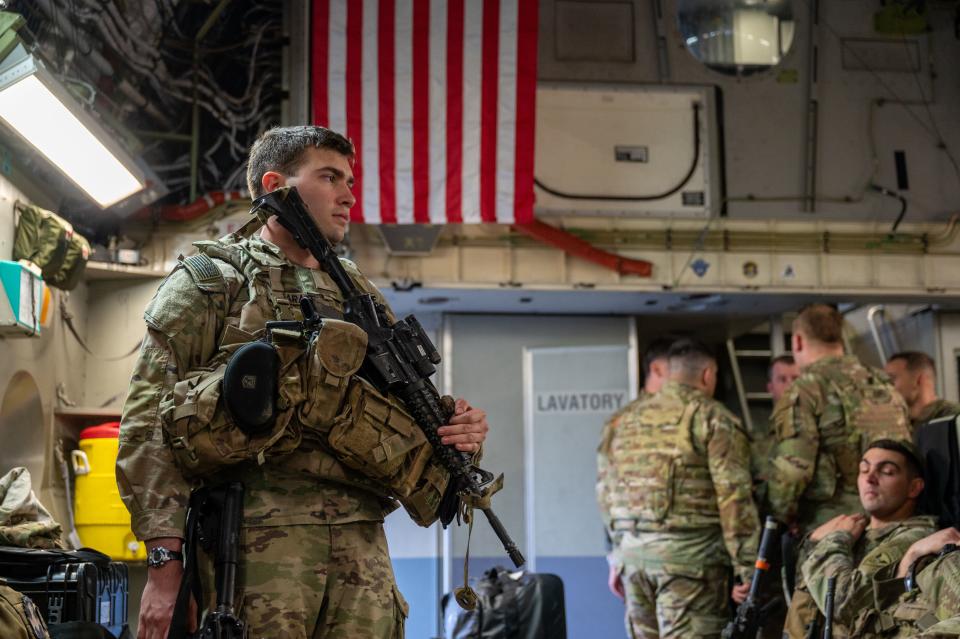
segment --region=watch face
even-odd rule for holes
[[[159,566],[166,562],[169,558],[165,548],[161,547],[157,547],[150,550],[148,557],[148,566]]]
[[[148,566],[154,567],[158,567],[163,565],[170,560],[182,560],[182,554],[176,551],[172,551],[162,546],[158,546],[148,552],[147,562]]]

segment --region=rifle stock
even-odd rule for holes
[[[308,250],[338,287],[344,298],[344,319],[357,325],[367,333],[368,345],[361,375],[385,394],[392,394],[400,400],[417,423],[431,445],[438,460],[450,474],[459,495],[479,499],[484,497],[485,486],[493,479],[493,475],[471,464],[468,456],[441,442],[437,429],[447,423],[447,414],[441,406],[439,393],[429,379],[440,362],[440,355],[419,323],[412,315],[391,324],[385,309],[369,294],[360,289],[345,270],[329,241],[320,232],[295,188],[286,187],[256,198],[253,211],[261,209],[273,215],[303,249]],[[480,508],[517,568],[525,564],[525,559],[490,506]],[[305,321],[315,321],[309,300],[302,304]]]

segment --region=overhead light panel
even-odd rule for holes
[[[12,51],[0,64],[0,116],[10,128],[31,145],[102,208],[107,208],[146,188],[147,182],[145,175],[131,156],[114,141],[111,136],[52,75],[37,58],[28,52],[21,42]]]

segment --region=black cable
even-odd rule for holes
[[[908,206],[907,200],[900,193],[876,184],[870,183],[868,188],[885,196],[897,199],[901,203],[901,208],[895,221],[891,228],[890,235],[895,234],[898,228],[905,216]]]
[[[693,123],[694,143],[692,163],[687,173],[677,185],[670,189],[661,193],[653,195],[625,196],[570,194],[547,187],[538,178],[534,177],[534,184],[544,191],[556,197],[575,200],[622,201],[653,201],[663,199],[681,190],[690,180],[698,167],[701,143],[700,134],[700,117],[699,113],[701,106],[698,102],[693,102]]]

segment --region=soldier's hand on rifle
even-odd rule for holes
[[[457,450],[465,452],[475,452],[479,451],[489,429],[485,411],[471,407],[466,400],[459,398],[455,404],[455,412],[448,425],[439,428],[437,432],[442,438],[442,444],[454,444]]]
[[[626,598],[621,576],[621,567],[612,563],[609,567],[608,586],[612,594],[622,601]]]
[[[744,602],[748,597],[751,584],[748,580],[748,582],[734,585],[731,590],[731,599],[738,605]]]
[[[840,515],[830,520],[823,524],[811,533],[810,537],[811,541],[818,542],[826,536],[837,531],[844,531],[849,533],[855,541],[862,535],[869,521],[866,516],[860,513],[852,515]]]

